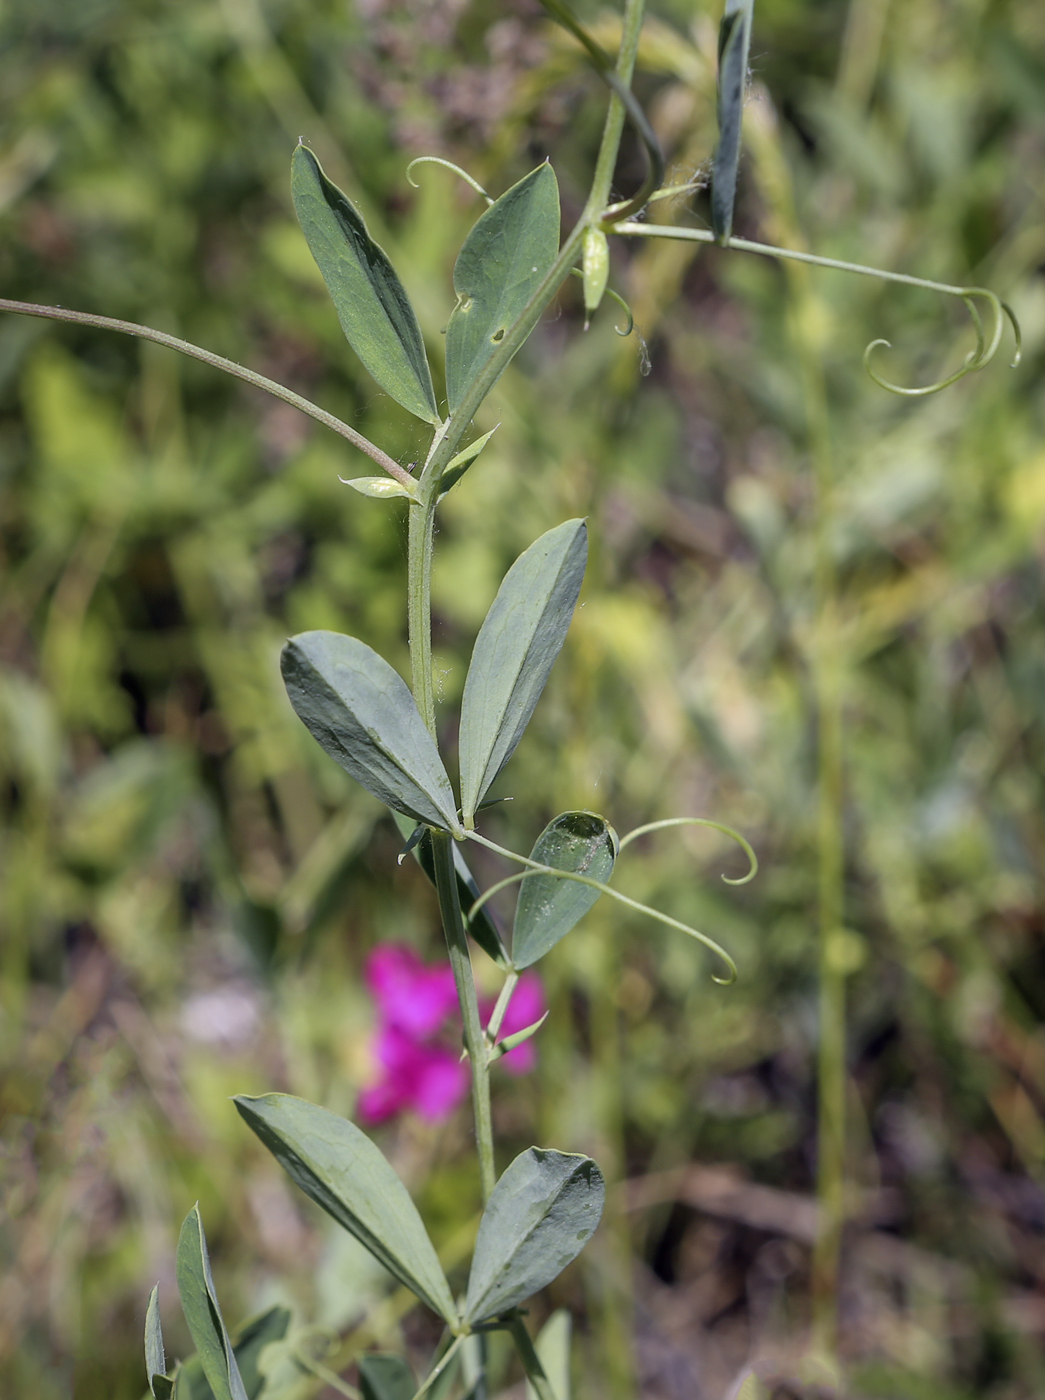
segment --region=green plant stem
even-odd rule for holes
[[[625,109],[615,93],[611,98],[592,187],[584,213],[567,238],[549,272],[468,391],[455,413],[438,428],[416,487],[418,501],[408,509],[408,621],[413,691],[420,713],[434,736],[436,731],[431,648],[431,572],[435,513],[441,477],[481,404],[534,327],[576,262],[590,218],[605,206],[618,153]],[[464,1024],[464,1036],[472,1067],[472,1093],[484,1199],[492,1192],[495,1179],[486,1041],[482,1031],[448,836],[433,830],[433,850],[439,902]],[[615,71],[622,82],[631,83],[646,0],[628,0],[621,46]]]
[[[526,1373],[527,1378],[540,1400],[557,1400],[522,1318],[516,1315],[511,1319],[508,1328]]]
[[[446,833],[432,830],[432,845],[437,894],[457,993],[462,1012],[465,1045],[469,1053],[472,1079],[472,1097],[483,1199],[488,1201],[496,1182],[491,1113],[488,1058],[470,960],[469,949],[460,906],[450,836]]]
[[[427,461],[417,486],[418,494],[426,508],[438,498],[440,475],[457,450],[467,429],[483,401],[527,338],[571,271],[580,254],[586,229],[597,219],[607,204],[625,119],[624,107],[617,95],[612,93],[591,188],[583,213],[560,248],[559,254],[514,325],[510,328],[446,424]],[[627,0],[615,73],[622,84],[631,84],[645,9],[645,0]]]
[[[390,475],[413,491],[415,483],[409,473],[382,450],[346,423],[281,384],[226,358],[169,334],[140,324],[60,307],[53,307],[0,298],[0,310],[123,333],[170,348],[239,379],[284,401],[337,433],[370,457]]]

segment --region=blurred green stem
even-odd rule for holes
[[[539,1400],[557,1400],[521,1316],[511,1318],[508,1328],[524,1368],[528,1380]]]

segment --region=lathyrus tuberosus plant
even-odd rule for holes
[[[444,1337],[420,1387],[404,1357],[372,1354],[359,1360],[361,1392],[370,1400],[411,1400],[425,1393],[485,1395],[482,1334],[508,1331],[538,1400],[565,1400],[569,1368],[558,1365],[552,1386],[519,1309],[577,1256],[598,1225],[606,1189],[598,1165],[586,1156],[532,1146],[497,1176],[490,1106],[490,1065],[541,1024],[503,1038],[500,1028],[520,974],[553,948],[603,894],[702,941],[725,965],[724,983],[737,973],[729,954],[701,932],[627,898],[608,884],[620,852],[641,833],[707,818],[669,817],[619,838],[606,816],[566,811],[547,825],[527,858],[504,850],[476,829],[478,815],[525,731],[571,622],[586,566],[587,532],[584,520],[561,522],[530,546],[509,570],[477,637],[465,685],[459,727],[459,792],[455,793],[438,743],[431,645],[431,568],[438,503],[478,459],[491,434],[465,444],[477,410],[569,275],[579,272],[589,319],[608,291],[608,235],[681,238],[825,265],[933,289],[965,299],[977,343],[955,374],[922,389],[900,389],[867,368],[882,386],[913,395],[931,392],[988,363],[999,346],[1007,309],[989,289],[947,286],[733,238],[732,226],[753,0],[727,0],[720,33],[719,125],[712,189],[712,231],[637,219],[649,205],[694,187],[662,187],[663,164],[655,135],[630,89],[645,0],[627,0],[616,61],[603,53],[557,0],[545,5],[583,44],[611,94],[589,196],[580,218],[561,244],[558,189],[552,165],[541,165],[493,201],[475,224],[458,257],[453,278],[457,302],[446,328],[446,410],[437,396],[417,319],[394,269],[347,198],[329,181],[305,143],[293,155],[292,185],[296,211],[349,343],[377,383],[432,432],[424,461],[416,475],[350,426],[273,381],[156,330],[67,310],[0,300],[0,308],[127,332],[182,351],[277,395],[336,431],[373,460],[384,472],[347,483],[367,496],[408,502],[408,619],[412,687],[379,655],[356,638],[316,630],[292,638],[283,650],[282,671],[290,701],[323,750],[392,810],[406,844],[434,883],[463,1020],[484,1207],[465,1294],[455,1299],[417,1209],[387,1160],[360,1128],[320,1107],[281,1093],[235,1100],[238,1112],[299,1186],[444,1322]],[[168,1372],[154,1289],[146,1324],[147,1381],[156,1400],[248,1400],[275,1395],[306,1372],[350,1396],[357,1395],[306,1342],[289,1340],[287,1310],[274,1308],[230,1338],[215,1293],[198,1209],[184,1221],[177,1257],[179,1292],[198,1355]],[[610,189],[624,124],[630,118],[648,154],[648,177],[633,198],[610,204]],[[469,956],[469,934],[504,973],[502,992],[483,1026]],[[490,847],[522,869],[481,893],[461,852],[469,840]],[[485,906],[492,893],[514,880],[521,884],[509,951]],[[988,336],[976,304],[984,300],[994,317]]]

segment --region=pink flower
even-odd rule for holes
[[[366,967],[366,981],[376,1000],[381,1020],[387,1025],[396,1026],[417,1040],[425,1040],[439,1029],[458,1006],[452,969],[446,964],[436,967],[426,967],[412,950],[402,945],[389,944],[378,947],[369,955]]]
[[[372,1050],[380,1072],[374,1081],[360,1092],[357,1106],[362,1119],[375,1124],[409,1108],[433,1123],[447,1118],[469,1091],[470,1074],[467,1062],[461,1060],[458,1003],[451,969],[446,965],[427,967],[410,948],[390,943],[377,948],[367,960],[365,978],[377,1004],[378,1020]],[[501,1039],[539,1020],[544,1010],[544,995],[538,975],[528,972],[521,977],[501,1026]],[[503,1057],[506,1068],[515,1075],[533,1070],[537,1053],[529,1040]],[[481,1007],[484,1020],[489,1018],[493,1003]]]
[[[431,1122],[441,1121],[450,1115],[469,1090],[469,1069],[457,1053],[445,1047],[416,1041],[396,1026],[385,1026],[378,1031],[373,1049],[381,1070],[380,1079],[360,1092],[358,1107],[362,1119],[374,1123],[382,1121],[406,1109],[412,1109]]]

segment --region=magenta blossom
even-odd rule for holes
[[[379,1068],[377,1079],[361,1091],[358,1101],[359,1116],[371,1123],[379,1122],[409,1108],[433,1123],[446,1119],[467,1094],[470,1078],[467,1063],[461,1060],[458,1005],[452,972],[448,965],[427,967],[409,947],[390,944],[377,948],[368,958],[365,976],[378,1008],[378,1024],[371,1050]],[[537,1021],[544,1012],[544,994],[538,975],[527,972],[520,979],[500,1030],[503,1038]],[[528,1040],[502,1058],[506,1068],[517,1075],[531,1071],[537,1062],[534,1043]],[[489,1018],[493,1003],[481,1007],[484,1021]]]

